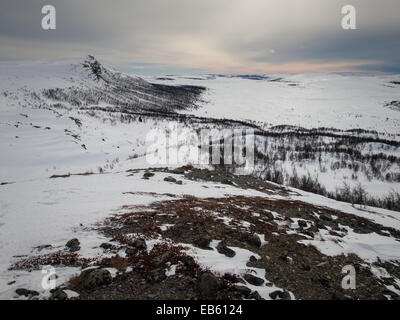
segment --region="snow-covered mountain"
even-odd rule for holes
[[[48,264],[55,266],[61,289],[52,293],[55,298],[66,297],[99,298],[103,295],[110,298],[203,298],[217,286],[223,298],[275,299],[280,298],[394,298],[400,294],[400,218],[397,212],[369,206],[336,201],[323,196],[354,202],[357,184],[361,183],[371,198],[369,203],[395,209],[399,207],[388,198],[378,202],[379,197],[400,191],[399,90],[399,75],[334,74],[241,76],[209,75],[152,77],[142,78],[121,73],[103,65],[92,56],[82,60],[0,62],[0,298],[35,297],[37,292],[15,290],[23,288],[37,291],[40,298],[51,295],[49,289],[43,288],[41,267]],[[190,165],[190,157],[182,156],[179,164],[154,166],[148,163],[149,145],[147,137],[150,130],[179,131],[184,138],[183,145],[192,143],[192,137],[184,133],[205,129],[237,128],[255,130],[255,167],[245,169],[246,175],[234,175],[240,168]],[[357,290],[349,292],[341,288],[341,268],[348,264],[355,265],[362,285]],[[82,268],[100,266],[99,278]],[[350,189],[336,191],[346,181]],[[129,286],[130,281],[144,285]],[[282,186],[291,185],[306,191]]]

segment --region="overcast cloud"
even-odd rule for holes
[[[355,71],[400,72],[400,0],[279,0],[204,0],[200,1],[186,0],[45,0],[0,0],[0,59],[79,58],[91,53],[102,60],[126,70],[141,73],[151,70],[162,73],[193,71],[215,73],[312,72],[319,71]],[[57,30],[45,31],[41,28],[41,7],[46,4],[53,4],[57,11]],[[357,10],[357,30],[342,30],[341,25],[341,7],[351,3]]]

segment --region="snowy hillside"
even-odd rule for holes
[[[400,121],[398,108],[391,108],[387,104],[400,100],[400,75],[345,74],[315,74],[249,76],[225,76],[221,75],[205,76],[168,76],[168,80],[150,79],[166,84],[186,84],[204,86],[208,88],[204,98],[208,102],[194,112],[196,115],[220,118],[227,118],[253,121],[263,126],[268,127],[280,125],[288,125],[297,126],[309,129],[320,128],[332,128],[344,130],[361,129],[380,132],[394,135],[394,138],[399,139],[399,133]]]
[[[392,299],[400,297],[400,213],[367,205],[371,204],[397,210],[398,206],[386,195],[391,192],[395,202],[400,183],[399,100],[399,76],[331,74],[326,75],[232,76],[212,75],[141,78],[116,72],[90,56],[81,61],[0,62],[0,298],[149,299],[308,299],[312,298],[335,299]],[[256,162],[254,167],[198,165],[187,154],[180,154],[181,163],[153,165],[148,162],[149,148],[147,137],[151,130],[178,132],[185,138],[181,144],[199,147],[187,132],[203,129],[254,129]],[[358,289],[347,291],[341,287],[342,267],[353,264],[357,271]],[[56,268],[58,290],[44,289],[42,268],[48,264]],[[361,193],[360,202],[354,201],[360,182],[368,194]],[[340,189],[345,181],[350,186],[345,193]],[[235,175],[241,169],[247,175]],[[167,145],[170,150],[180,145]]]
[[[254,125],[262,131],[259,141],[259,150],[262,159],[257,170],[262,177],[275,182],[302,188],[308,183],[307,190],[347,201],[358,201],[342,195],[365,190],[367,203],[376,205],[380,202],[392,202],[400,199],[396,194],[400,191],[399,131],[400,125],[400,110],[397,106],[400,99],[400,75],[382,75],[347,73],[330,74],[266,75],[241,75],[231,76],[221,75],[175,76],[147,78],[157,82],[180,85],[202,85],[208,89],[203,96],[205,102],[196,111],[183,111],[200,117],[225,118],[245,121],[250,125]]]

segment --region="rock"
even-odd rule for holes
[[[140,238],[137,238],[139,239],[135,239],[132,243],[131,241],[130,246],[139,250],[145,250],[147,249],[147,245],[144,239]]]
[[[207,273],[203,273],[200,279],[200,283],[199,287],[202,298],[209,300],[211,299],[215,299],[217,295],[220,284],[218,278],[211,273],[209,272],[205,272]]]
[[[175,183],[178,181],[176,179],[170,176],[167,177],[166,178],[165,176],[164,181],[169,182]]]
[[[181,257],[180,259],[185,266],[188,267],[195,267],[196,265],[196,263],[193,257],[185,255],[186,256]]]
[[[112,244],[108,243],[102,243],[100,246],[100,248],[102,248],[106,250],[111,249],[114,247]]]
[[[183,167],[179,167],[181,168],[178,168],[171,170],[171,173],[178,174],[183,174],[185,173],[185,169]]]
[[[108,284],[112,282],[112,278],[111,274],[108,270],[104,269],[89,269],[91,270],[82,271],[81,276],[83,278],[82,283],[83,287],[87,289],[92,289],[96,287]]]
[[[286,291],[277,290],[273,292],[268,295],[274,300],[278,299],[285,300],[290,300],[290,294]]]
[[[249,244],[254,246],[258,248],[261,246],[261,241],[258,235],[254,234],[252,235],[250,235],[247,240],[247,244],[248,242]]]
[[[320,229],[326,229],[325,224],[324,226],[321,222],[317,222],[316,225],[317,228]]]
[[[147,282],[151,284],[159,283],[160,282],[166,279],[167,277],[164,269],[160,269],[162,270],[155,270],[147,273],[145,277]]]
[[[128,255],[132,255],[136,254],[137,250],[136,248],[129,247],[125,249],[125,253]]]
[[[30,297],[34,296],[38,296],[40,294],[36,291],[23,288],[19,288],[14,291],[20,296]]]
[[[302,220],[298,220],[298,223],[299,227],[303,229],[307,227],[307,222],[306,222]]]
[[[236,291],[242,296],[245,298],[248,298],[251,293],[251,289],[248,288],[248,287],[240,285],[235,285],[234,287],[235,291]]]
[[[209,245],[211,241],[210,237],[206,236],[199,238],[193,242],[198,247],[202,249],[212,249],[209,246]]]
[[[254,256],[250,256],[249,260],[246,264],[246,266],[250,267],[261,268],[265,268],[265,267],[264,263],[262,259],[258,259]]]
[[[253,255],[251,257],[250,255],[249,262],[254,263],[255,263],[259,260]]]
[[[143,176],[143,179],[148,179],[153,176],[154,176],[154,173],[150,172],[145,172]]]
[[[313,238],[314,236],[313,232],[307,229],[308,230],[304,230],[303,233],[304,234],[309,236]]]
[[[328,214],[321,214],[320,217],[320,219],[327,221],[331,221],[333,220],[331,216]]]
[[[50,299],[57,300],[65,300],[69,297],[68,296],[61,288],[56,288],[52,293],[50,297]]]
[[[217,247],[217,251],[221,254],[223,254],[228,257],[234,257],[236,254],[236,252],[220,242]]]
[[[330,235],[338,237],[340,237],[342,236],[338,233],[332,230],[330,230],[329,233]]]
[[[178,180],[176,183],[176,184],[181,185],[183,184],[182,180]]]
[[[153,266],[157,268],[159,267],[163,267],[163,266],[169,259],[171,255],[170,252],[165,252],[153,258],[151,262]]]
[[[259,300],[266,300],[264,299],[263,299],[257,291],[255,291],[251,293],[248,298],[250,299]]]
[[[221,182],[222,184],[233,185],[233,182],[228,179],[222,179]]]
[[[75,252],[80,250],[80,243],[78,239],[76,238],[75,238],[70,240],[66,243],[65,247],[66,245],[67,249],[68,247],[70,252]]]
[[[261,286],[264,282],[264,280],[263,279],[250,274],[245,274],[243,277],[247,282],[253,285],[257,286]]]

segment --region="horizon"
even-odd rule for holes
[[[251,73],[218,73],[208,72],[194,69],[172,68],[169,66],[163,66],[159,68],[148,67],[134,68],[124,65],[113,64],[112,62],[103,63],[103,60],[99,59],[95,56],[93,57],[101,63],[101,64],[114,70],[125,74],[143,77],[152,77],[160,76],[160,77],[193,75],[206,76],[206,75],[213,76],[231,76],[235,77],[244,76],[265,76],[272,75],[270,76],[289,75],[308,75],[327,74],[350,75],[363,75],[367,76],[369,75],[373,76],[382,75],[400,75],[400,71],[323,71],[292,72]],[[52,58],[20,59],[16,58],[12,59],[0,59],[0,63],[37,62],[55,62],[66,61],[80,63],[84,61],[86,57],[94,55],[88,54],[81,57],[74,57]],[[168,72],[164,70],[171,68],[169,71],[175,71],[173,72]],[[136,64],[132,62],[128,64]]]

